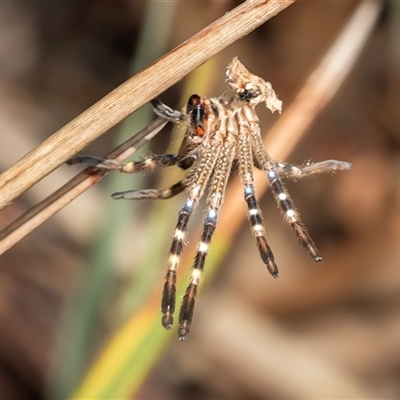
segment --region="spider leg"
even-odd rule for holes
[[[253,154],[255,160],[255,164],[261,169],[267,172],[271,190],[276,201],[283,212],[285,221],[289,223],[298,237],[301,244],[316,262],[322,261],[322,259],[314,242],[310,236],[301,220],[300,215],[294,205],[279,176],[279,172],[275,168],[275,163],[265,149],[261,136],[259,124],[257,116],[249,112],[248,114],[250,126],[250,132],[252,136]]]
[[[215,156],[219,155],[211,148],[208,147],[190,171],[188,177],[183,181],[183,185],[188,188],[189,194],[188,198],[179,213],[178,220],[174,233],[172,243],[170,248],[166,274],[161,303],[162,317],[162,325],[167,329],[171,329],[173,322],[173,315],[175,310],[176,296],[176,271],[179,266],[189,219],[194,209],[197,205],[205,190],[208,181],[212,173],[216,161]]]
[[[160,100],[156,98],[151,101],[152,106],[153,104],[153,109],[156,114],[161,117],[167,120],[175,123],[177,122],[186,120],[186,115],[176,110],[174,110],[160,101]]]
[[[250,183],[250,179],[246,179],[244,194],[245,200],[248,206],[248,216],[251,226],[252,235],[256,238],[256,243],[262,260],[266,266],[271,275],[276,279],[279,275],[279,271],[274,259],[274,256],[265,236],[265,229],[260,208],[255,197],[254,185]]]
[[[112,194],[112,198],[117,199],[140,200],[162,200],[169,199],[183,192],[186,188],[186,184],[184,180],[182,180],[165,189],[151,189],[131,190]]]
[[[234,145],[228,144],[222,151],[217,160],[211,180],[211,192],[207,199],[208,207],[204,221],[204,225],[201,239],[198,245],[194,262],[192,266],[192,272],[189,280],[189,284],[184,295],[179,315],[179,326],[178,335],[180,341],[185,340],[189,332],[193,316],[196,297],[197,295],[197,287],[201,282],[204,270],[204,266],[210,242],[216,226],[218,214],[222,203],[229,175],[232,166],[235,150]],[[235,141],[228,133],[228,137],[227,141]]]
[[[263,221],[262,214],[255,196],[255,191],[253,173],[253,157],[250,143],[249,142],[249,125],[247,120],[242,113],[238,113],[237,116],[239,123],[239,169],[241,180],[244,186],[244,197],[248,207],[248,218],[250,222],[252,234],[256,239],[256,243],[262,260],[273,277],[278,277],[278,270],[272,251],[267,242],[265,234],[265,229]]]
[[[174,232],[173,239],[169,253],[169,257],[167,267],[167,272],[165,278],[165,282],[163,290],[161,303],[162,319],[162,325],[167,329],[171,329],[173,322],[173,315],[175,310],[176,294],[176,271],[179,265],[184,243],[184,239],[187,231],[187,224],[194,208],[196,207],[199,199],[200,199],[198,191],[191,190],[190,194],[183,207],[180,211],[178,217],[178,221]]]
[[[83,155],[74,157],[68,161],[68,164],[72,164],[81,163],[94,168],[104,170],[131,174],[129,173],[144,172],[152,172],[158,168],[172,166],[177,164],[179,160],[179,156],[176,154],[163,154],[159,155],[154,155],[140,161],[124,163],[121,163],[111,159],[92,156],[87,156]]]
[[[291,225],[299,240],[302,245],[316,262],[318,262],[322,260],[314,242],[310,236],[301,220],[300,215],[297,211],[290,197],[277,173],[273,167],[267,167],[267,173],[271,190],[275,199],[282,210],[286,221]]]
[[[204,224],[203,232],[201,237],[201,241],[198,247],[193,266],[189,284],[186,290],[179,313],[179,328],[178,332],[179,340],[185,340],[190,328],[192,320],[197,292],[197,288],[201,281],[204,269],[204,265],[210,241],[216,226],[217,216],[218,210],[216,209],[208,208],[207,215]]]
[[[286,163],[275,163],[274,168],[281,178],[285,178],[293,180],[309,177],[319,174],[326,173],[335,173],[336,171],[347,170],[351,169],[351,164],[347,162],[340,161],[334,160],[325,160],[325,161],[314,163],[308,162],[301,166],[298,166]]]

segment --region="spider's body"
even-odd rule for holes
[[[321,260],[318,250],[301,221],[300,216],[282,183],[281,178],[297,179],[319,173],[349,169],[351,165],[345,162],[330,160],[315,164],[309,163],[301,167],[273,162],[263,145],[258,116],[254,108],[263,101],[271,111],[281,111],[281,104],[272,88],[271,84],[252,74],[235,58],[228,66],[226,77],[229,86],[235,93],[234,97],[202,98],[197,95],[191,96],[184,112],[174,111],[156,99],[153,102],[154,110],[160,116],[174,122],[182,121],[187,124],[187,131],[177,154],[156,155],[143,161],[120,164],[110,160],[98,159],[95,166],[120,172],[131,173],[145,170],[152,171],[159,167],[176,165],[188,171],[184,179],[165,189],[149,189],[116,193],[112,196],[117,199],[168,199],[184,191],[189,195],[179,214],[169,254],[162,300],[162,325],[169,330],[172,326],[175,302],[176,272],[180,262],[188,221],[203,195],[207,190],[207,209],[205,214],[203,232],[197,250],[188,287],[182,302],[179,317],[179,337],[182,341],[188,334],[193,315],[197,288],[201,281],[206,257],[211,239],[215,229],[219,212],[223,201],[227,182],[235,159],[238,163],[240,175],[244,190],[244,198],[248,207],[248,216],[261,258],[273,276],[278,277],[278,269],[275,263],[273,254],[267,242],[261,213],[255,195],[253,172],[254,167],[265,171],[273,194],[283,213],[285,219],[292,227],[302,245],[316,262]],[[80,157],[78,161],[88,162],[87,157]]]

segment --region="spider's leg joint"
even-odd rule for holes
[[[286,194],[282,192],[283,193],[279,193],[278,196],[279,200],[283,201],[287,199],[287,195]]]
[[[182,208],[181,213],[190,213],[192,210],[194,206],[194,202],[193,200],[189,198],[185,203],[184,207]]]
[[[207,253],[209,246],[209,244],[204,242],[200,242],[198,249],[199,252],[203,253]]]
[[[297,221],[296,211],[291,208],[288,208],[286,211],[286,215],[289,221],[292,223]],[[286,204],[282,201],[281,199],[282,203],[282,204]]]
[[[271,184],[277,179],[277,174],[274,172],[276,171],[270,170],[268,172],[268,177]]]
[[[214,224],[216,223],[217,215],[218,214],[216,210],[212,209],[210,209],[207,214],[205,221],[205,224]]]
[[[247,195],[251,195],[254,194],[254,191],[252,187],[248,186],[246,186],[245,189],[245,198]]]
[[[199,195],[200,191],[200,187],[201,186],[197,185],[190,191],[190,198],[197,198]]]

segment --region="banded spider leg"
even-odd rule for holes
[[[235,132],[237,132],[237,125],[235,119],[228,119],[225,127],[225,121],[220,124],[211,140],[211,146],[215,163],[211,177],[210,184],[210,191],[207,200],[208,206],[204,220],[203,229],[200,242],[198,245],[194,262],[192,266],[192,271],[187,289],[182,302],[179,317],[179,328],[178,332],[179,340],[185,340],[190,328],[192,320],[197,292],[197,287],[201,282],[203,274],[205,262],[212,236],[215,230],[219,211],[223,201],[225,191],[235,155],[236,149],[236,143]]]
[[[300,215],[296,209],[293,202],[283,184],[278,171],[276,167],[277,163],[272,160],[264,146],[260,132],[259,121],[256,114],[248,110],[247,114],[250,125],[250,130],[252,137],[253,154],[256,166],[267,173],[271,191],[278,205],[281,209],[283,213],[285,221],[290,224],[298,238],[300,243],[317,263],[322,259],[316,246],[301,220]],[[281,164],[287,175],[289,170],[289,175],[293,176],[297,173],[301,175],[301,170],[294,166],[290,166]],[[331,166],[320,172],[332,172]],[[336,163],[334,168],[340,168]]]
[[[83,155],[76,156],[70,159],[67,163],[71,165],[81,163],[87,166],[102,170],[131,174],[132,173],[142,172],[153,173],[159,168],[177,165],[182,169],[186,169],[192,166],[195,156],[186,154],[181,151],[180,154],[163,154],[150,156],[141,161],[121,163],[111,159],[93,156]],[[138,200],[147,199],[151,200],[160,199],[168,199],[177,195],[184,191],[186,188],[184,181],[182,180],[164,189],[155,189],[133,190],[119,192],[112,194],[112,198],[117,199],[130,199]],[[178,111],[172,109],[155,98],[152,102],[155,113],[167,120],[176,123],[186,120],[186,115]],[[194,101],[190,103],[191,107]]]
[[[273,253],[268,244],[265,234],[265,229],[260,208],[256,199],[253,174],[253,158],[250,137],[250,125],[246,116],[242,111],[238,111],[236,116],[239,126],[238,132],[239,132],[238,142],[239,152],[239,171],[242,183],[244,187],[244,197],[248,207],[248,218],[250,222],[252,234],[256,238],[256,242],[261,258],[271,275],[276,278],[278,277],[278,268],[275,262]]]
[[[168,261],[164,287],[162,295],[161,308],[163,314],[162,319],[162,325],[167,329],[171,329],[173,322],[173,314],[175,310],[176,278],[176,272],[179,265],[183,249],[184,241],[187,229],[187,224],[194,208],[196,207],[205,190],[213,170],[219,152],[214,152],[212,147],[204,148],[204,152],[199,162],[200,166],[193,171],[185,181],[189,192],[189,196],[180,212],[178,216],[178,221],[174,232],[173,239],[169,253],[169,257]],[[197,161],[194,166],[196,167]]]

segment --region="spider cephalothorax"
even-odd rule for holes
[[[169,254],[161,307],[163,315],[162,322],[163,326],[168,329],[172,327],[175,308],[176,284],[176,274],[183,249],[187,226],[190,217],[203,195],[207,191],[207,208],[204,219],[203,231],[193,264],[192,271],[179,314],[179,339],[184,340],[188,333],[192,320],[197,289],[201,281],[206,257],[211,239],[215,229],[220,208],[223,202],[226,187],[233,163],[237,159],[252,233],[255,238],[261,258],[272,275],[277,278],[278,271],[273,254],[267,242],[262,216],[255,195],[253,172],[254,167],[266,172],[272,193],[283,213],[285,221],[290,224],[302,245],[316,262],[321,260],[320,254],[301,221],[300,216],[282,183],[282,178],[297,179],[320,173],[332,172],[349,169],[351,165],[345,162],[330,160],[317,163],[308,163],[303,166],[296,166],[284,163],[278,163],[271,159],[263,144],[258,117],[254,107],[263,102],[272,112],[281,110],[282,104],[274,92],[270,83],[252,74],[235,57],[227,68],[226,79],[234,97],[202,98],[196,94],[191,96],[185,109],[181,112],[173,110],[158,100],[152,101],[156,114],[173,122],[183,122],[188,126],[178,154],[155,155],[142,161],[120,164],[111,160],[79,157],[74,160],[88,163],[99,168],[127,173],[143,171],[153,171],[157,168],[175,165],[188,171],[185,178],[165,189],[134,190],[112,194],[114,199],[167,199],[185,191],[189,195],[179,214]]]

